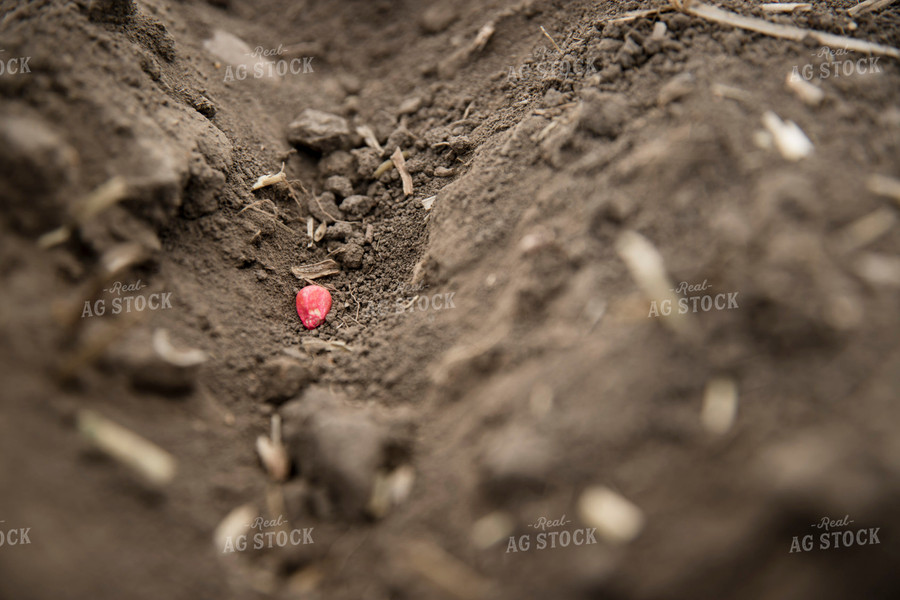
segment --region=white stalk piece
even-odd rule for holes
[[[639,535],[645,525],[645,518],[641,509],[618,493],[604,486],[597,486],[586,489],[578,500],[578,509],[581,519],[591,527],[596,527],[598,533],[609,542],[617,544],[629,543]]]
[[[763,124],[771,135],[776,147],[785,159],[794,162],[798,161],[810,155],[814,148],[812,143],[803,131],[792,121],[783,121],[773,111],[766,111],[762,117]]]
[[[285,167],[285,163],[282,163],[281,170],[275,174],[267,174],[259,177],[258,179],[251,189],[252,192],[262,188],[273,185],[277,183],[284,182],[287,180],[286,175],[284,171]]]

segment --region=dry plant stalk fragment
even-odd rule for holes
[[[495,25],[493,21],[490,21],[481,28],[473,41],[471,48],[471,53],[479,52],[485,47],[495,31]]]
[[[722,435],[731,429],[736,419],[738,404],[738,391],[736,383],[731,379],[714,379],[707,383],[701,415],[701,421],[705,429],[714,435]]]
[[[460,600],[485,600],[497,596],[492,595],[493,587],[491,582],[464,563],[431,541],[422,540],[410,542],[401,554],[406,565],[429,581],[434,586],[445,591]]]
[[[357,127],[356,131],[364,140],[369,147],[375,150],[380,154],[384,151],[378,140],[373,130],[369,125],[364,125]]]
[[[621,24],[630,22],[642,18],[654,16],[658,15],[658,14],[672,10],[669,6],[664,8],[639,10],[630,11],[610,20],[609,23],[614,24]]]
[[[609,542],[619,544],[627,543],[635,539],[643,529],[645,522],[643,511],[630,501],[611,489],[603,486],[597,486],[586,489],[579,498],[578,505],[578,511],[582,520],[591,527],[596,527],[599,534]]]
[[[286,164],[282,163],[281,170],[275,174],[268,174],[260,176],[250,190],[255,191],[259,189],[273,185],[281,182],[285,182],[287,179],[284,169]]]
[[[126,178],[120,176],[116,176],[102,184],[72,205],[69,216],[72,222],[62,226],[43,235],[38,239],[38,246],[46,249],[67,241],[75,229],[82,226],[107,209],[125,199],[130,191]]]
[[[667,274],[663,257],[654,245],[646,238],[637,232],[629,230],[623,233],[616,243],[616,250],[628,268],[633,278],[644,293],[648,300],[661,302],[668,300],[673,307],[678,305],[678,297],[673,290],[673,285]],[[677,310],[673,310],[670,315],[661,317],[664,323],[674,330],[684,332],[687,326],[686,316],[681,314]]]
[[[514,519],[507,513],[502,511],[496,511],[478,519],[474,524],[470,536],[472,543],[480,549],[486,549],[494,545],[507,538],[514,532],[516,523]]]
[[[379,519],[383,518],[389,513],[391,509],[403,503],[410,496],[415,479],[415,473],[410,466],[404,465],[389,473],[379,472],[376,476],[367,509],[370,515]]]
[[[77,415],[77,428],[81,434],[108,455],[136,471],[150,482],[157,485],[167,485],[174,477],[176,470],[176,461],[173,456],[139,435],[90,410],[80,410]]]
[[[900,206],[900,179],[895,178],[878,174],[873,174],[867,179],[866,186],[869,191],[877,195],[886,197],[892,199],[899,208]]]
[[[863,14],[884,8],[896,2],[896,0],[866,0],[847,10],[849,16],[856,18],[859,15]]]
[[[803,12],[811,10],[812,5],[808,3],[768,3],[760,6],[760,7],[764,12],[773,13],[784,13]]]
[[[844,36],[783,24],[775,23],[754,17],[743,16],[696,0],[669,0],[674,7],[688,14],[715,22],[779,38],[800,41],[810,37],[820,44],[832,48],[841,48],[867,54],[876,54],[900,58],[900,49]]]
[[[313,235],[313,241],[317,243],[323,239],[325,234],[327,230],[327,223],[323,221],[316,229]]]
[[[393,157],[386,160],[382,163],[378,167],[373,174],[373,179],[378,179],[380,176],[389,171],[393,168],[395,168],[395,163]],[[409,151],[404,151],[402,154],[403,158],[409,158],[411,155]]]
[[[272,415],[270,437],[258,436],[256,444],[257,452],[263,465],[273,481],[280,482],[286,481],[290,473],[291,467],[291,462],[281,438],[281,419],[279,415]]]
[[[801,129],[792,121],[782,121],[773,111],[767,111],[763,115],[762,120],[765,127],[772,137],[776,147],[785,159],[791,161],[797,161],[811,154],[813,150],[813,144]]]
[[[194,367],[207,361],[208,357],[206,353],[198,349],[192,349],[180,350],[175,348],[172,344],[167,330],[159,329],[154,332],[152,340],[153,348],[157,355],[164,361],[177,367],[186,368]]]
[[[408,196],[413,193],[413,184],[411,176],[407,168],[405,160],[404,154],[398,146],[391,157],[392,161],[399,173],[402,181],[404,194]]]
[[[254,520],[259,516],[259,512],[255,506],[251,504],[246,504],[233,509],[219,524],[214,533],[214,541],[218,552],[222,552],[228,542],[233,540],[249,531]]]
[[[562,51],[554,39],[550,35],[543,26],[540,26],[541,32],[542,30],[543,35],[547,37],[557,51],[561,57],[563,53]]]
[[[319,262],[293,267],[292,266],[291,271],[298,279],[305,280],[310,280],[331,275],[340,273],[340,267],[337,262],[331,259],[327,259]]]
[[[898,220],[893,209],[886,207],[881,207],[861,217],[844,228],[838,235],[842,249],[847,252],[862,248],[874,242],[892,230],[896,225]]]
[[[818,106],[823,100],[825,95],[824,91],[820,88],[798,76],[792,73],[787,76],[786,84],[787,88],[791,91],[806,104],[810,106]]]

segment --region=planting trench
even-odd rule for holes
[[[900,322],[896,177],[900,174],[900,79],[896,59],[826,51],[814,40],[788,41],[717,24],[657,2],[370,2],[358,1],[1,2],[0,46],[21,72],[0,75],[2,411],[0,415],[0,531],[29,530],[26,543],[0,545],[3,598],[888,598],[896,595],[900,439],[896,436]],[[852,1],[818,2],[807,12],[771,16],[742,0],[717,3],[735,13],[898,47],[898,6],[849,17]],[[295,294],[310,283],[328,288],[333,302],[325,324],[308,331],[297,316]],[[814,150],[801,159],[779,144],[770,113],[798,125]],[[784,83],[795,69],[825,95],[818,103]],[[854,531],[851,547],[834,537],[822,548],[823,518],[831,531]],[[409,194],[391,157],[399,147],[412,180]],[[665,10],[615,24],[628,10]],[[253,191],[264,174],[280,180]]]

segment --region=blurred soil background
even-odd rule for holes
[[[817,39],[785,40],[724,25],[660,1],[158,0],[0,1],[0,59],[8,66],[0,85],[0,530],[29,528],[30,545],[0,546],[0,598],[20,600],[229,599],[798,599],[899,598],[900,406],[900,68],[891,54],[846,53]],[[740,15],[900,48],[900,3],[848,15],[856,0],[815,1],[808,11],[768,13],[756,1],[717,0],[714,5]],[[334,307],[321,328],[304,330],[295,310],[295,293],[311,281],[330,289]],[[840,531],[877,529],[878,544],[820,549],[818,523],[848,516]],[[237,535],[308,529],[314,543],[225,551]],[[732,300],[721,309],[655,316],[663,300],[721,294]],[[590,544],[538,548],[537,534],[565,531]],[[813,550],[791,553],[794,537],[816,534]],[[791,122],[803,132],[784,143],[778,126]],[[406,156],[403,169],[388,161],[398,148]],[[413,193],[405,193],[400,170],[408,170]],[[812,77],[787,84],[794,69]],[[267,173],[276,183],[251,189]]]

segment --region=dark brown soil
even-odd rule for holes
[[[617,25],[607,21],[630,10],[663,7],[663,2],[271,0],[0,2],[0,60],[27,56],[28,73],[0,74],[0,531],[29,528],[30,545],[0,545],[0,597],[13,599],[448,598],[768,599],[897,598],[900,518],[900,288],[898,204],[866,188],[870,175],[900,176],[900,70],[896,59],[822,55],[820,45],[773,39],[669,11]],[[672,283],[707,284],[706,294],[732,294],[735,307],[687,315],[685,329],[649,315],[653,305],[620,252],[635,231],[657,248]],[[86,410],[108,418],[172,454],[178,467],[171,481],[156,484],[95,446],[78,425]],[[854,0],[827,0],[806,12],[767,19],[900,47],[900,4],[849,19]],[[225,553],[215,531],[231,512],[248,504],[250,513],[311,530],[314,543]],[[336,259],[341,273],[317,279],[334,297],[326,324],[307,332],[295,311],[296,266]],[[307,71],[239,80],[228,56],[206,42],[225,32]],[[617,541],[584,506],[596,487],[612,489],[641,512],[643,528]],[[797,163],[758,143],[766,110],[799,125],[815,150]],[[718,378],[736,383],[739,401],[734,427],[718,435],[705,429],[701,415],[707,385]],[[254,447],[275,414],[280,416],[292,469],[286,483],[272,482]],[[296,146],[294,121],[308,108],[347,118],[348,132]],[[596,544],[538,549],[534,523],[563,517],[556,532],[598,528]],[[822,549],[814,523],[847,517],[831,531],[877,530],[878,544]],[[202,349],[208,359],[193,369],[161,364],[152,347],[160,329],[177,349]],[[812,64],[825,100],[811,107],[784,85],[793,68]],[[79,211],[85,199],[110,180],[126,182],[121,201],[87,218]],[[395,168],[375,180],[373,172],[398,147],[406,151],[415,192],[407,197]],[[172,308],[119,313],[113,300],[155,295]],[[823,78],[821,63],[851,60],[878,68]],[[763,16],[757,2],[722,0],[714,3],[741,14]],[[287,181],[251,191],[260,175],[277,173],[284,162]],[[384,481],[395,481],[396,503],[377,508]],[[63,225],[72,235],[49,248],[41,236]],[[329,226],[317,244],[308,236],[307,219]],[[369,126],[385,152],[368,148],[359,127]],[[792,543],[813,532],[814,549],[792,553]],[[124,267],[109,273],[109,260],[124,257]],[[116,281],[140,290],[110,292]]]

